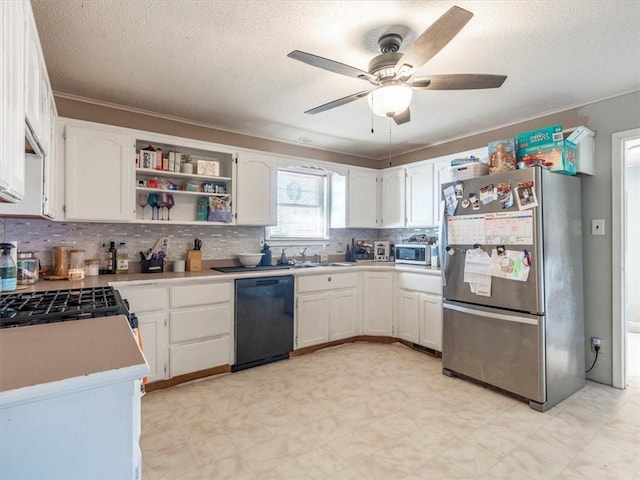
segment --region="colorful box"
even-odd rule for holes
[[[573,142],[563,139],[562,126],[558,124],[536,130],[521,133],[516,136],[517,151],[516,156],[518,168],[523,168],[527,166],[540,165],[555,172],[571,175],[575,175],[577,169],[576,156],[576,146]]]
[[[516,137],[516,147],[518,151],[522,149],[535,147],[553,143],[564,139],[562,132],[563,128],[561,124],[557,124],[546,127],[517,134]]]
[[[488,143],[489,165],[489,174],[499,173],[516,169],[517,164],[516,159],[515,142],[513,138],[509,138]]]

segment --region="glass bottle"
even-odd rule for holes
[[[117,261],[116,274],[127,274],[129,269],[129,264],[128,266],[129,261],[128,250],[126,242],[120,242],[117,251]]]
[[[0,249],[2,252],[0,258],[0,291],[12,291],[16,290],[17,284],[17,270],[15,262],[11,256],[11,248],[16,247],[12,244],[8,243],[0,243]]]

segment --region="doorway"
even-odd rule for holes
[[[613,379],[613,387],[624,388],[629,384],[640,385],[640,301],[637,294],[640,289],[640,252],[634,246],[640,243],[640,222],[631,220],[637,214],[634,207],[640,204],[640,128],[614,134],[612,140],[612,199],[613,281],[612,287],[613,299],[612,325]]]

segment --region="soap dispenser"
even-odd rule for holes
[[[270,247],[267,243],[264,243],[261,251],[263,254],[260,265],[263,266],[271,266],[272,264],[272,255]]]

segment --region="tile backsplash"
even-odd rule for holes
[[[43,265],[51,265],[51,250],[53,246],[62,245],[85,250],[85,259],[96,258],[103,242],[127,242],[130,260],[138,262],[137,252],[149,249],[158,237],[169,237],[168,260],[185,258],[187,250],[193,247],[194,238],[202,239],[203,260],[221,260],[234,258],[238,252],[249,251],[260,251],[260,239],[264,237],[264,227],[189,225],[105,223],[57,222],[35,218],[0,218],[0,240],[18,242],[18,249],[25,251],[34,251]],[[432,236],[437,233],[437,229],[392,229],[388,230],[368,229],[332,229],[324,250],[329,255],[343,255],[352,238],[372,241],[379,239],[397,241],[410,235],[424,233]],[[291,246],[286,248],[287,256],[298,256],[301,246]],[[322,250],[323,246],[309,246],[307,250],[308,257]],[[273,247],[273,257],[279,256],[282,247]]]

